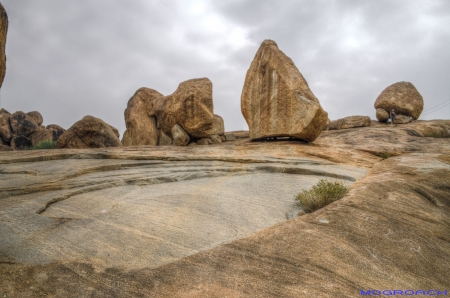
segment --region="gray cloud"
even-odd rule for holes
[[[374,116],[373,102],[380,92],[389,85],[398,81],[411,81],[424,96],[426,109],[450,99],[450,93],[447,74],[449,69],[450,5],[449,1],[349,1],[262,1],[258,0],[210,1],[111,1],[3,0],[10,22],[7,43],[7,73],[1,92],[1,105],[9,110],[40,111],[46,124],[57,123],[67,128],[87,114],[102,118],[123,132],[125,128],[123,113],[128,100],[135,90],[143,86],[153,88],[164,94],[171,94],[181,81],[198,77],[209,77],[213,83],[215,113],[224,116],[226,130],[247,129],[240,110],[240,97],[246,72],[261,42],[267,38],[275,40],[283,51],[291,57],[332,119],[356,114]],[[423,118],[449,118],[449,110],[444,109]]]

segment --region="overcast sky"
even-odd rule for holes
[[[226,0],[222,1],[184,0],[155,1],[143,0],[1,0],[10,20],[6,46],[7,64],[6,76],[1,92],[1,106],[12,112],[38,110],[43,116],[45,124],[59,124],[66,129],[86,115],[98,117],[118,128],[122,136],[125,129],[124,110],[130,97],[139,87],[148,87],[167,95],[173,93],[180,82],[193,78],[208,77],[213,83],[214,112],[224,118],[226,131],[248,129],[240,108],[240,98],[246,73],[259,46],[264,39],[274,39],[282,51],[292,59],[332,120],[351,115],[367,115],[375,119],[374,101],[385,87],[399,81],[408,81],[414,84],[424,98],[426,110],[450,100],[450,1],[446,0],[377,0],[309,1],[293,0],[266,1],[260,0]],[[450,105],[436,112],[421,116],[421,119],[450,119]]]

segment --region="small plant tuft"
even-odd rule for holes
[[[392,156],[391,155],[391,154],[387,152],[383,152],[382,154],[381,152],[379,156],[384,160]]]
[[[57,142],[48,140],[44,140],[40,142],[32,147],[28,148],[31,150],[51,149],[55,149],[56,147],[56,143]]]
[[[342,198],[348,191],[349,187],[344,185],[342,182],[333,182],[322,179],[315,185],[309,190],[305,190],[298,194],[294,199],[298,201],[297,205],[303,208],[305,212],[309,213],[319,209],[333,202]]]

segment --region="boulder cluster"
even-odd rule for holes
[[[213,112],[212,82],[206,78],[199,78],[185,81],[181,83],[173,94],[165,96],[155,90],[148,88],[139,88],[130,99],[124,113],[126,128],[122,141],[124,146],[152,145],[157,146],[170,145],[185,146],[192,144],[206,145],[220,143],[226,140],[224,133],[224,120]]]
[[[56,142],[65,131],[66,130],[55,124],[48,125],[46,126],[42,125],[43,121],[42,115],[36,111],[25,113],[21,111],[18,111],[12,114],[4,109],[0,109],[0,151],[20,150],[28,148],[36,145],[43,141],[51,141]]]

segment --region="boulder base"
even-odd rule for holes
[[[396,115],[394,119],[393,118],[393,123],[396,124],[405,124],[411,122],[411,121],[409,116],[401,115]]]
[[[389,114],[386,110],[379,108],[377,109],[376,110],[376,117],[379,122],[387,122],[389,118]]]
[[[249,127],[251,140],[262,139],[267,137],[284,136],[290,136],[312,142],[319,136],[329,116],[322,108],[319,102],[310,89],[306,81],[291,59],[284,54],[273,40],[265,40],[261,45],[255,56],[247,73],[241,97],[241,109]]]
[[[174,142],[174,144],[177,146],[187,146],[190,140],[190,139],[189,135],[185,132],[181,126],[177,124],[176,124],[172,127],[171,132]]]

